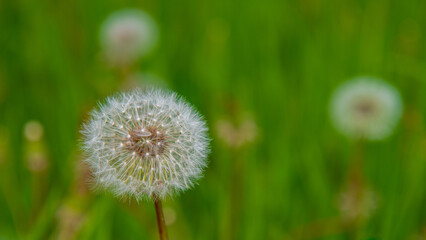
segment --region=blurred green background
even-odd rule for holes
[[[166,80],[170,88],[185,96],[206,117],[213,140],[209,164],[198,186],[164,203],[170,239],[404,239],[415,240],[426,239],[426,144],[425,125],[426,101],[425,16],[426,2],[419,0],[323,0],[277,1],[273,0],[149,1],[77,0],[73,1],[1,0],[0,5],[0,239],[158,239],[154,207],[152,202],[119,201],[108,194],[94,194],[87,187],[88,172],[81,163],[82,156],[79,150],[80,126],[97,101],[120,89],[120,74],[107,66],[100,55],[99,30],[104,19],[114,11],[125,8],[139,8],[148,12],[159,24],[160,40],[155,50],[139,62],[134,69],[155,74]],[[328,103],[333,90],[339,83],[358,75],[369,75],[384,78],[400,90],[404,101],[404,116],[394,134],[388,140],[366,144],[363,169],[363,180],[370,190],[363,208],[346,194],[354,144],[339,134],[329,122]]]

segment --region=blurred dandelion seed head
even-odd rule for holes
[[[44,134],[44,129],[41,123],[37,121],[33,120],[28,122],[27,122],[24,127],[24,134],[27,140],[33,142],[40,141]]]
[[[236,149],[245,146],[246,144],[254,142],[256,140],[258,133],[258,127],[254,119],[247,117],[236,127],[231,121],[224,119],[218,121],[216,126],[217,130],[217,134],[220,139],[228,146]]]
[[[375,191],[369,188],[364,189],[360,189],[350,188],[341,193],[339,197],[339,209],[342,217],[346,220],[351,220],[356,219],[360,217],[365,219],[371,217],[377,209],[378,205],[379,198]]]
[[[109,190],[120,197],[149,198],[154,194],[163,198],[185,190],[193,186],[197,179],[201,177],[203,169],[206,165],[206,159],[208,152],[208,141],[206,123],[196,111],[187,103],[174,94],[160,90],[137,90],[126,92],[120,95],[108,98],[105,103],[100,106],[99,110],[92,111],[90,121],[84,125],[83,133],[84,137],[84,148],[88,156],[85,161],[89,164],[95,180],[95,187]]]
[[[370,140],[380,140],[389,136],[392,132],[401,117],[403,105],[399,92],[394,87],[379,79],[368,77],[358,77],[343,84],[337,89],[332,97],[330,108],[331,118],[336,128],[345,135],[351,138],[357,139],[362,138]]]
[[[39,173],[42,172],[48,168],[48,159],[45,153],[41,152],[33,152],[31,153],[30,153],[27,160],[28,168],[31,172]]]
[[[87,218],[86,215],[79,210],[65,204],[64,204],[56,211],[56,216],[58,223],[58,236],[54,239],[63,240],[69,239],[73,239],[83,225]]]
[[[158,39],[158,29],[154,20],[146,13],[140,10],[134,9],[126,9],[114,13],[107,18],[101,28],[101,44],[108,61],[113,65],[127,65],[137,60],[138,58],[147,54],[153,49]]]

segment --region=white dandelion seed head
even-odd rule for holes
[[[158,39],[158,29],[154,20],[146,13],[140,10],[134,9],[126,9],[114,13],[106,19],[101,28],[101,44],[108,61],[114,65],[124,65],[129,64],[137,60],[138,58],[147,54],[153,49]]]
[[[403,109],[402,101],[399,93],[397,89],[380,79],[369,77],[357,77],[345,83],[338,87],[331,99],[330,111],[332,120],[336,128],[342,133],[348,137],[356,139],[380,140],[389,136],[392,132],[401,117]]]
[[[150,198],[154,195],[164,198],[192,187],[201,176],[206,163],[209,142],[206,123],[193,107],[173,93],[155,89],[143,90],[138,89],[131,92],[126,92],[116,96],[107,98],[106,102],[100,106],[98,110],[91,111],[91,119],[85,124],[82,132],[84,136],[83,142],[85,151],[87,155],[86,161],[89,165],[94,176],[96,188],[108,190],[118,196],[125,197],[133,197],[137,199]]]

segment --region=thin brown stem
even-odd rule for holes
[[[351,162],[349,178],[357,184],[361,186],[363,183],[363,173],[365,149],[365,140],[361,139],[354,144]]]
[[[363,205],[363,200],[365,188],[364,172],[365,144],[366,144],[364,139],[361,139],[354,143],[353,149],[351,165],[348,182],[348,189],[353,192],[354,197],[356,206],[352,207],[357,208],[361,209],[365,207]],[[362,224],[363,221],[362,216],[357,216],[350,224],[354,225],[351,232],[350,230],[350,239],[359,239],[359,228]]]
[[[167,240],[168,238],[167,232],[164,215],[163,212],[162,204],[160,198],[156,195],[154,194],[153,196],[156,213],[157,219],[158,228],[159,232],[160,240]]]

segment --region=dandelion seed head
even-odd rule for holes
[[[336,128],[345,135],[351,138],[358,139],[362,138],[370,140],[380,140],[389,136],[397,124],[402,114],[403,107],[401,98],[398,92],[394,87],[379,79],[368,77],[358,77],[354,79],[342,84],[335,92],[332,98],[330,106],[330,111],[332,120]]]
[[[199,114],[187,103],[175,94],[159,90],[149,89],[151,90],[136,90],[108,98],[105,103],[91,113],[91,119],[85,124],[82,132],[84,136],[84,149],[87,155],[86,161],[94,174],[96,188],[109,190],[120,197],[149,198],[154,195],[164,198],[192,187],[201,176],[206,163],[209,142],[206,124]],[[178,124],[174,121],[179,115],[182,119]],[[123,117],[127,115],[133,116],[130,118]],[[101,183],[100,179],[105,179]]]
[[[27,140],[34,142],[38,141],[42,138],[44,134],[44,130],[43,126],[40,122],[33,120],[28,122],[27,122],[24,127],[24,134]]]
[[[138,58],[147,54],[154,48],[158,38],[158,29],[154,20],[146,13],[137,9],[125,9],[112,14],[106,19],[101,28],[101,44],[109,62],[114,65],[124,65],[129,64],[138,59]]]
[[[362,189],[358,189],[354,187],[350,187],[344,191],[339,195],[338,204],[339,209],[342,217],[348,220],[352,220],[354,219],[361,218],[365,219],[370,217],[374,214],[377,209],[379,200],[379,196],[373,189],[369,188]]]

